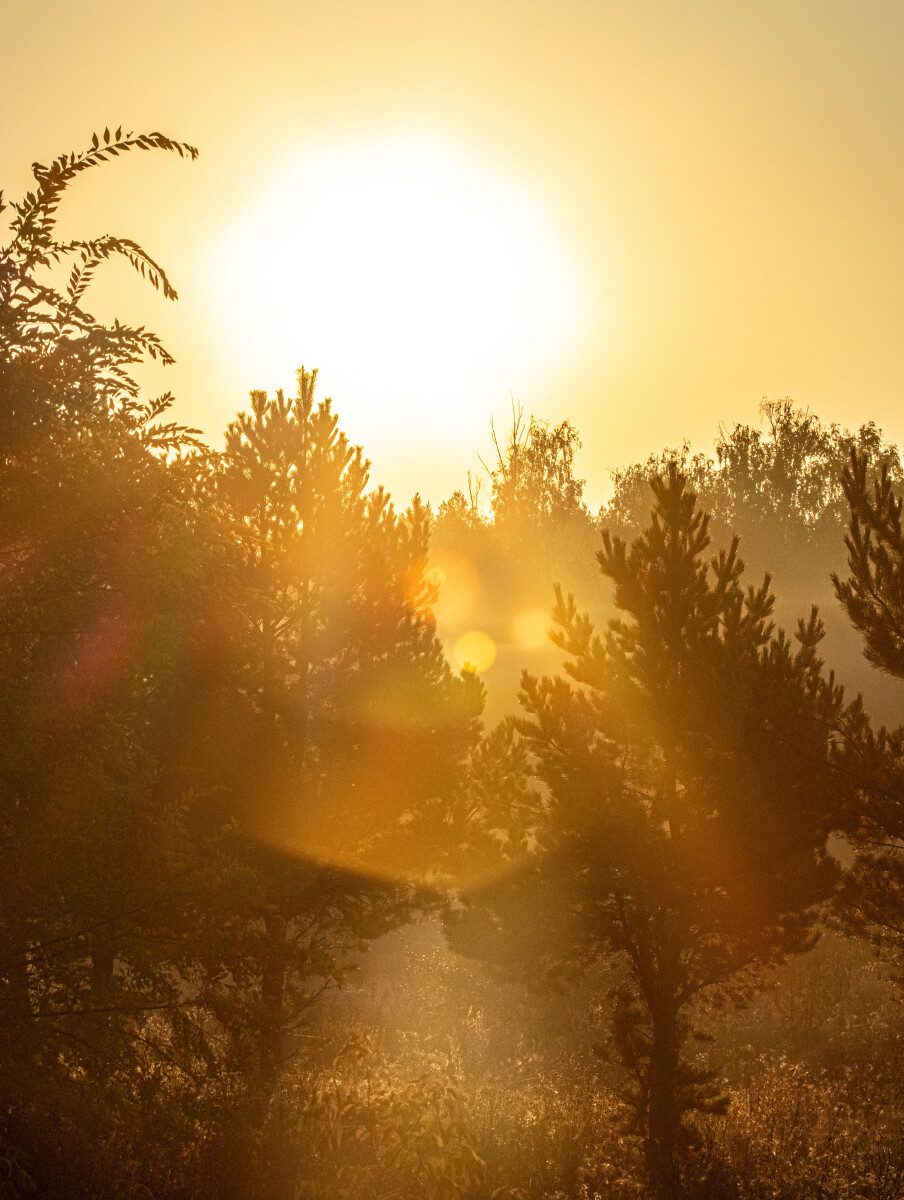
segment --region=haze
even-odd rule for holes
[[[319,367],[322,394],[332,394],[343,425],[374,462],[374,476],[402,501],[415,491],[436,502],[460,485],[487,442],[489,418],[509,412],[510,393],[539,418],[571,418],[582,434],[591,505],[601,501],[607,470],[687,437],[709,450],[719,422],[755,421],[760,398],[790,395],[797,404],[852,427],[873,417],[896,442],[904,438],[900,334],[904,305],[904,237],[900,217],[904,120],[904,8],[887,2],[633,3],[286,3],[158,3],[148,10],[91,0],[69,4],[5,6],[5,111],[0,166],[8,197],[27,190],[29,162],[81,147],[103,125],[160,130],[200,146],[200,162],[124,161],[73,188],[60,224],[83,235],[111,231],[134,237],[164,264],[181,293],[172,307],[111,270],[100,279],[93,307],[158,330],[179,364],[147,385],[177,392],[179,418],[201,426],[214,441],[252,387],[294,386],[294,367]],[[285,319],[292,289],[342,305],[328,254],[307,255],[304,196],[324,181],[324,162],[386,165],[399,145],[425,147],[455,179],[472,181],[434,218],[441,246],[455,214],[472,214],[453,232],[490,274],[472,266],[453,308],[467,319],[453,329],[425,270],[416,279],[424,304],[411,306],[413,283],[373,304],[359,300],[353,261],[342,265],[349,298],[341,342],[321,339],[312,321]],[[281,278],[271,321],[247,307],[263,213],[282,212],[287,226],[260,257],[281,253],[296,279]],[[513,281],[498,255],[505,204],[511,204],[513,247],[533,240],[542,272]],[[361,188],[346,195],[350,219],[367,210],[374,173],[360,169]],[[413,330],[411,313],[434,311],[451,338],[425,341],[429,320]],[[292,227],[288,179],[299,189],[299,222]],[[532,315],[520,326],[510,311],[520,296]]]

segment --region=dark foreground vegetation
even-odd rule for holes
[[[164,135],[116,132],[34,171],[35,190],[12,208],[11,236],[0,257],[0,1193],[5,1197],[378,1200],[476,1198],[897,1198],[904,1194],[904,1023],[899,976],[904,928],[904,727],[899,728],[904,649],[900,456],[871,424],[852,435],[782,401],[763,404],[764,427],[721,430],[713,459],[681,447],[616,473],[610,504],[590,514],[574,471],[577,430],[514,418],[486,472],[485,505],[474,483],[432,512],[417,500],[398,512],[303,369],[295,396],[254,394],[217,451],[168,417],[172,398],[143,399],[130,371],[144,356],[168,357],[146,329],[96,321],[84,305],[94,270],[118,255],[174,299],[166,273],[131,240],[56,241],[56,206],[79,173],[136,148],[196,155]],[[490,696],[473,670],[454,671],[443,648],[474,628],[493,635],[499,655]],[[516,632],[537,608],[550,613],[551,638],[539,643]]]

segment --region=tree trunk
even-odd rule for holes
[[[659,1200],[677,1200],[680,1194],[680,1176],[677,1160],[677,1141],[680,1123],[676,1093],[680,1046],[678,1032],[677,1012],[673,1004],[662,1004],[652,1011],[652,1039],[648,1082],[649,1100],[645,1149],[645,1158],[652,1194]]]
[[[265,917],[264,961],[261,987],[262,1019],[260,1032],[258,1094],[256,1132],[259,1139],[255,1155],[256,1169],[255,1193],[265,1200],[289,1200],[293,1190],[291,1176],[286,1172],[284,1114],[271,1106],[287,1057],[285,1022],[285,996],[287,961],[287,923],[283,914],[272,908]]]

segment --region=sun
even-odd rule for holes
[[[219,307],[232,350],[256,386],[291,385],[297,366],[316,366],[346,417],[352,402],[359,433],[396,436],[404,426],[434,436],[474,413],[483,425],[494,406],[563,356],[582,319],[580,273],[544,209],[524,188],[473,165],[444,144],[418,136],[309,155],[265,192],[261,205],[217,242],[211,273],[214,303]]]

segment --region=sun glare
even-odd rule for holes
[[[443,145],[424,139],[408,139],[307,157],[290,175],[275,183],[261,204],[217,245],[213,284],[235,353],[258,386],[291,385],[298,365],[319,366],[346,419],[351,412],[360,435],[390,437],[406,430],[421,435],[450,430],[468,414],[485,422],[494,405],[560,359],[582,324],[583,302],[579,275],[541,206],[519,187],[471,166]]]

